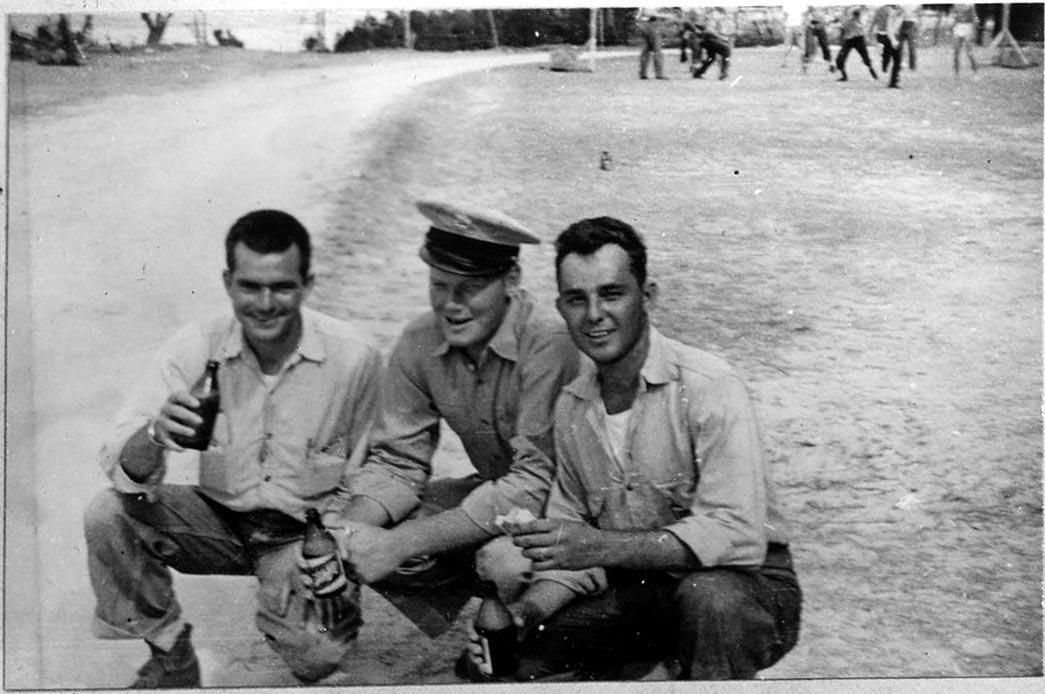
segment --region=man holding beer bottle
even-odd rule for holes
[[[649,322],[658,287],[647,276],[645,243],[631,226],[610,216],[581,220],[567,228],[555,242],[559,308],[579,349],[588,357],[578,377],[564,388],[555,409],[555,446],[558,468],[543,519],[516,523],[511,529],[514,541],[534,563],[535,577],[525,594],[508,606],[523,627],[514,676],[522,681],[571,676],[583,679],[628,679],[644,675],[635,663],[665,661],[670,676],[680,679],[749,679],[784,656],[797,643],[802,595],[792,565],[787,526],[776,506],[753,409],[746,387],[727,363],[715,356],[662,335]],[[483,663],[486,653],[472,645],[472,662]]]
[[[475,591],[472,570],[506,590],[530,568],[499,527],[496,519],[518,506],[540,514],[552,479],[552,406],[562,386],[574,376],[579,356],[560,317],[549,308],[540,307],[520,285],[519,245],[539,243],[537,236],[501,213],[424,200],[416,205],[431,224],[419,255],[429,267],[430,310],[408,323],[391,354],[369,455],[351,486],[351,500],[342,519],[327,522],[350,527],[343,541],[345,555],[358,580],[374,586],[430,637],[443,632]],[[476,473],[460,479],[431,479],[433,458],[444,422],[458,435]]]
[[[97,599],[95,633],[102,638],[142,638],[152,655],[139,672],[133,688],[200,687],[199,667],[172,583],[170,568],[186,574],[255,575],[258,579],[256,625],[301,681],[315,681],[334,671],[361,623],[356,596],[348,591],[317,599],[303,583],[298,566],[307,510],[336,511],[343,505],[346,479],[365,456],[372,413],[375,409],[383,364],[378,350],[358,340],[351,325],[302,307],[313,285],[309,232],[292,216],[277,210],[255,210],[238,219],[227,233],[224,281],[233,314],[185,326],[161,347],[118,414],[116,426],[102,448],[101,463],[113,486],[94,498],[84,516],[90,578]],[[202,424],[200,399],[189,390],[215,361],[220,405],[209,443],[201,443],[199,485],[166,484],[167,455],[181,450]]]

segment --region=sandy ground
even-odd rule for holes
[[[871,135],[896,127],[859,82],[845,85],[827,120],[808,128],[815,91],[780,91],[770,52],[745,75],[747,94],[727,83],[708,83],[701,97],[666,98],[658,112],[633,107],[654,84],[635,81],[630,60],[573,83],[536,71],[487,71],[493,65],[545,60],[537,55],[380,55],[223,80],[196,76],[215,71],[185,65],[185,85],[170,89],[142,87],[12,112],[10,143],[9,448],[7,481],[6,686],[92,689],[122,686],[145,655],[140,643],[96,642],[88,634],[91,605],[80,526],[81,509],[103,481],[93,460],[100,433],[143,358],[176,324],[226,306],[219,279],[223,230],[244,210],[260,206],[290,209],[323,238],[317,305],[347,312],[384,348],[424,296],[409,200],[420,191],[467,191],[547,231],[590,207],[636,221],[651,240],[666,289],[658,320],[664,330],[726,354],[743,368],[757,395],[785,508],[796,524],[796,554],[807,595],[807,621],[799,648],[765,676],[772,678],[1041,676],[1041,457],[1041,73],[997,73],[1010,87],[977,94],[971,85],[932,86],[925,74],[947,77],[946,55],[929,53],[904,107],[922,116],[895,133],[895,145],[826,164],[801,154],[852,136],[859,121]],[[284,686],[294,682],[253,630],[251,579],[178,578],[209,686]],[[448,660],[460,645],[460,631],[428,644],[372,593],[364,592],[368,626],[340,684],[451,683]],[[737,133],[774,127],[779,141],[728,146],[707,127],[724,112]],[[607,139],[619,163],[611,184],[593,165]],[[600,130],[596,110],[568,97],[576,88],[618,119]],[[549,271],[547,247],[524,268],[532,286]],[[988,122],[1008,135],[978,142],[971,134]],[[566,184],[586,192],[586,201],[562,195]],[[404,150],[431,165],[412,170]],[[496,152],[498,176],[488,175],[490,152]],[[643,139],[643,128],[677,137]],[[697,211],[686,185],[703,194]],[[695,159],[678,142],[702,146]],[[191,460],[176,473],[190,480]]]

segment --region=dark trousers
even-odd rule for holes
[[[728,70],[730,61],[731,51],[727,44],[716,41],[706,41],[701,43],[702,47],[704,48],[705,56],[699,67],[694,68],[694,77],[701,77],[714,62],[716,57],[720,57],[720,78],[725,79],[728,75]]]
[[[806,28],[805,41],[805,49],[803,57],[803,62],[809,62],[815,52],[816,47],[819,46],[824,60],[830,63],[831,57],[826,30],[821,24],[813,24]]]
[[[917,34],[915,22],[908,20],[903,20],[898,33],[898,43],[897,48],[898,54],[902,54],[904,45],[906,44],[909,57],[908,65],[911,70],[916,70],[916,42]]]
[[[901,54],[898,43],[894,44],[887,34],[878,33],[877,38],[878,42],[882,45],[882,54],[881,61],[883,74],[889,72],[891,65],[890,85],[894,86],[898,84],[901,64]]]
[[[652,56],[655,76],[663,79],[664,73],[662,42],[659,27],[656,22],[645,21],[640,24],[639,32],[643,40],[643,44],[640,56],[639,66],[640,78],[646,79],[650,59]]]
[[[859,54],[863,62],[868,68],[872,76],[877,80],[877,75],[872,65],[870,57],[867,49],[866,42],[863,36],[857,36],[845,40],[837,58],[836,65],[842,75],[842,79],[847,79],[847,74],[845,70],[845,63],[850,52],[854,50]]]
[[[576,679],[620,679],[629,666],[639,661],[678,660],[680,679],[748,679],[774,664],[798,642],[802,596],[786,546],[773,546],[761,568],[716,568],[696,570],[680,579],[663,572],[608,571],[610,587],[599,595],[576,599],[528,635],[522,646],[518,678],[527,682],[573,672]]]

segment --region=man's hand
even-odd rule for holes
[[[583,522],[542,519],[518,526],[513,538],[514,544],[523,549],[523,555],[534,561],[534,569],[538,571],[553,569],[579,570],[603,565],[602,548],[602,532]]]
[[[195,433],[196,429],[203,421],[196,410],[200,405],[199,401],[187,392],[183,391],[171,394],[162,407],[159,414],[153,422],[153,432],[156,442],[172,450],[179,451],[184,450],[171,439],[171,433],[191,438]]]
[[[574,598],[573,592],[560,584],[548,580],[530,586],[519,600],[508,604],[507,607],[518,629],[518,638],[520,643],[525,641],[532,630],[536,628]],[[468,642],[466,649],[466,656],[479,671],[483,671],[483,667],[485,655],[480,638],[474,627],[474,620],[469,620],[466,627]]]
[[[344,538],[342,545],[344,556],[351,574],[361,583],[370,584],[381,580],[393,572],[410,557],[401,552],[402,543],[395,540],[393,531],[373,526],[359,524],[354,526]]]

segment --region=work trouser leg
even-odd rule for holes
[[[870,56],[868,52],[866,42],[862,36],[853,39],[854,43],[853,47],[859,54],[864,65],[868,68],[871,75],[874,79],[878,79],[878,76],[873,66]]]
[[[707,46],[705,49],[705,56],[700,65],[694,73],[694,77],[701,77],[714,62],[718,54],[716,50],[711,46]]]
[[[231,511],[205,498],[194,486],[162,485],[157,489],[154,502],[145,497],[106,490],[94,498],[85,515],[89,570],[97,601],[95,633],[108,638],[144,638],[150,640],[181,617],[181,609],[173,593],[170,569],[194,575],[256,575],[258,580],[256,624],[297,677],[311,682],[334,671],[359,627],[358,592],[347,592],[325,603],[326,615],[301,583],[295,561],[305,525],[284,515],[284,527],[275,532],[250,521],[252,516]]]
[[[890,81],[889,85],[892,87],[898,87],[901,69],[901,65],[903,54],[902,42],[898,42],[894,48],[894,60],[890,77]]]
[[[887,34],[880,33],[876,35],[878,43],[882,46],[881,57],[881,67],[883,74],[889,71],[893,55],[893,48],[892,43]]]
[[[816,37],[822,53],[823,58],[826,62],[831,63],[831,55],[826,30],[819,26],[815,31]]]
[[[846,41],[845,40],[836,60],[836,66],[841,75],[840,80],[847,80],[847,74],[845,68],[845,66],[848,56],[854,45],[851,39]]]
[[[101,638],[141,638],[154,640],[170,625],[180,619],[181,607],[174,593],[170,567],[184,574],[217,574],[250,575],[252,564],[245,548],[230,526],[192,486],[164,485],[157,490],[155,501],[149,501],[144,494],[124,494],[108,488],[98,494],[87,507],[84,518],[90,580],[97,601],[93,630]]]
[[[572,680],[618,679],[622,669],[639,661],[653,663],[671,653],[670,642],[673,636],[669,598],[677,580],[662,574],[646,574],[647,578],[618,585],[614,582],[601,594],[577,598],[529,633],[520,648],[520,663],[515,676],[522,681],[535,681],[552,678],[559,679],[568,674]]]
[[[528,635],[522,646],[517,678],[528,681],[552,678],[569,672],[577,679],[619,679],[630,664],[670,659],[678,662],[678,679],[745,679],[774,664],[794,647],[799,635],[802,596],[786,546],[773,545],[763,566],[758,568],[717,568],[696,570],[680,580],[662,572],[608,571],[609,588],[599,595],[575,599]]]
[[[901,24],[899,32],[899,43],[901,48],[906,43],[909,57],[908,64],[910,70],[916,71],[916,48],[915,44],[916,38],[916,30],[914,22],[905,20]]]
[[[731,55],[731,50],[727,47],[720,55],[720,79],[725,79],[728,77]]]
[[[681,665],[680,679],[705,679],[712,680],[753,678],[758,671],[770,667],[794,647],[798,639],[801,608],[801,592],[787,556],[787,566],[764,566],[759,569],[734,569],[722,568],[696,571],[683,578],[675,593],[675,612],[678,616],[678,659]]]
[[[371,587],[385,598],[427,635],[434,638],[447,631],[469,600],[479,592],[479,579],[493,581],[502,597],[511,600],[532,577],[532,562],[524,557],[507,536],[500,536],[487,542],[428,557],[419,557]],[[434,480],[428,484],[422,504],[410,518],[414,519],[428,517],[459,506],[468,493],[484,481],[476,475],[465,478],[447,478]]]
[[[272,648],[284,660],[300,680],[313,682],[334,673],[350,648],[362,624],[359,585],[350,582],[345,592],[330,598],[316,599],[302,582],[297,560],[300,550],[300,540],[259,553],[256,562],[256,574],[258,578],[256,624]]]

